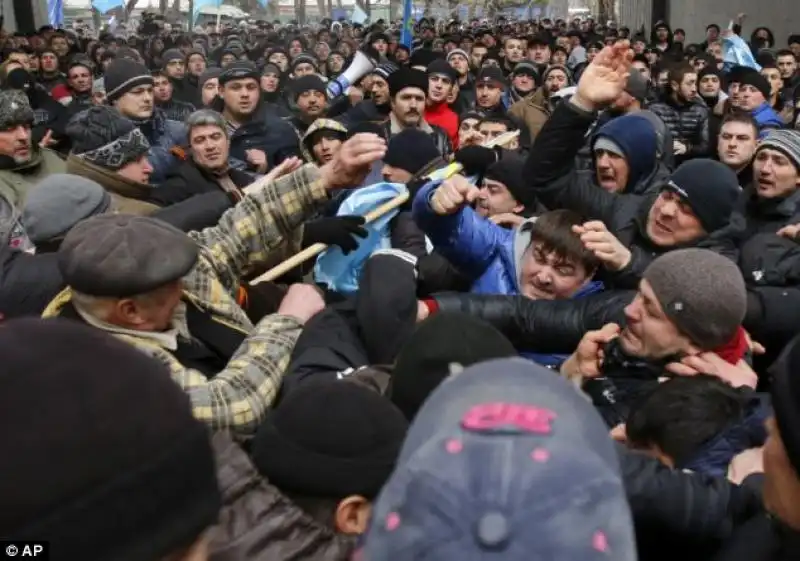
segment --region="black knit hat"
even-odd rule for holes
[[[529,189],[526,184],[524,177],[525,159],[510,151],[501,151],[501,158],[487,169],[484,178],[497,181],[503,184],[517,201],[523,203],[529,196]]]
[[[454,82],[458,77],[456,70],[444,59],[436,59],[429,64],[427,68],[427,76],[436,75],[444,75],[452,81]]]
[[[105,72],[104,80],[106,96],[110,104],[129,91],[136,87],[143,85],[153,85],[154,81],[153,77],[149,70],[142,64],[130,59],[117,57],[108,67]]]
[[[375,498],[392,471],[407,429],[407,423],[401,412],[386,398],[364,387],[337,380],[307,382],[288,394],[274,411],[270,412],[258,430],[252,444],[252,456],[258,471],[280,490],[310,497],[341,499],[351,495],[360,495],[370,499]]]
[[[222,71],[218,78],[220,87],[230,81],[251,78],[257,81],[260,80],[260,74],[255,64],[250,61],[235,61],[225,68]]]
[[[387,165],[404,170],[412,174],[416,173],[433,160],[441,155],[430,135],[422,130],[409,128],[401,131],[390,138],[383,161]]]
[[[517,352],[509,340],[492,326],[480,320],[461,313],[442,313],[425,320],[417,328],[398,355],[390,384],[390,398],[411,421],[431,392],[450,375],[453,365],[467,366],[491,359],[517,356]]]
[[[393,98],[402,90],[406,88],[417,88],[423,91],[427,97],[428,85],[428,78],[425,72],[418,70],[406,68],[402,68],[397,71],[392,73],[387,80],[389,87],[391,97]]]
[[[727,225],[741,192],[736,174],[727,166],[718,161],[707,159],[694,159],[683,163],[671,174],[665,188],[676,193],[688,204],[706,232],[711,233]]]
[[[0,400],[0,425],[4,443],[14,452],[0,455],[0,504],[0,534],[23,541],[46,537],[56,559],[91,561],[150,561],[164,558],[195,542],[216,521],[221,504],[214,459],[207,428],[193,417],[189,398],[172,379],[166,366],[102,331],[65,320],[20,319],[6,323],[0,331],[0,349],[5,362],[0,378],[3,390]]]
[[[326,88],[325,84],[319,76],[315,75],[307,75],[292,79],[290,83],[293,99],[296,101],[299,96],[308,91],[315,91],[326,95]]]
[[[767,79],[754,69],[750,69],[750,71],[742,72],[739,78],[740,87],[746,85],[750,85],[760,91],[766,100],[770,99],[771,87]]]
[[[112,108],[107,106],[94,106],[75,115],[68,124],[66,132],[72,143],[72,154],[85,161],[112,170],[118,170],[129,163],[134,162],[147,153],[150,147],[149,143],[144,135],[135,124]]]

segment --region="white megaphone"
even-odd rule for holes
[[[327,87],[327,94],[329,99],[333,99],[346,93],[347,89],[376,68],[380,62],[380,55],[377,50],[370,46],[364,46],[356,52],[352,61],[345,71],[336,78],[329,81]]]

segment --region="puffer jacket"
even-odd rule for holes
[[[759,133],[759,139],[763,139],[767,135],[770,130],[784,128],[784,122],[780,115],[772,108],[768,102],[763,102],[759,107],[752,111],[752,115],[758,125]]]
[[[697,98],[686,104],[678,104],[669,96],[665,96],[661,101],[651,105],[648,109],[660,117],[670,130],[674,139],[687,145],[687,153],[681,158],[686,159],[694,157],[705,157],[709,155],[710,148],[709,141],[709,110],[702,98]]]
[[[213,436],[212,443],[217,463],[217,477],[223,503],[218,522],[209,532],[209,561],[269,561],[273,560],[290,561],[347,561],[355,548],[354,538],[338,534],[318,523],[260,475],[245,452],[228,437],[221,433]]]
[[[437,184],[432,183],[419,191],[413,203],[413,215],[416,222],[430,238],[435,248],[460,271],[474,280],[471,291],[480,294],[501,294],[514,295],[519,294],[519,283],[520,265],[525,251],[531,240],[531,228],[536,219],[530,218],[517,228],[506,229],[480,216],[472,208],[467,207],[452,215],[441,216],[434,213],[430,205],[430,199]],[[574,296],[581,296],[601,290],[603,284],[591,282]]]
[[[311,142],[313,134],[319,131],[324,130],[334,132],[344,139],[347,133],[347,128],[339,122],[332,119],[320,118],[313,122],[309,127],[303,136],[300,145],[301,152],[306,162],[316,163],[316,159],[313,154]]]
[[[180,163],[181,159],[172,153],[173,148],[187,145],[187,131],[184,123],[169,120],[159,108],[155,108],[152,117],[144,122],[134,121],[140,130],[147,138],[151,146],[148,152],[148,160],[153,169],[150,179],[153,184],[157,184],[165,180],[169,172]]]

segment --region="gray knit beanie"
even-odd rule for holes
[[[668,252],[654,260],[644,272],[643,279],[648,282],[665,313],[682,333],[688,336],[693,343],[704,350],[712,350],[730,341],[745,317],[747,300],[745,284],[741,273],[736,264],[728,258],[706,249],[682,249]]]
[[[784,129],[770,131],[764,139],[759,144],[757,151],[767,148],[775,150],[780,152],[790,159],[799,173],[800,171],[800,131]]]
[[[43,243],[61,238],[76,224],[82,220],[98,214],[108,212],[111,208],[112,200],[110,194],[97,183],[81,176],[60,173],[48,176],[33,187],[29,192],[22,213],[22,223],[30,240],[35,244]]]

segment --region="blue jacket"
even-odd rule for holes
[[[147,155],[148,161],[154,169],[150,179],[151,184],[157,185],[166,180],[167,175],[183,161],[171,152],[173,147],[184,147],[188,144],[185,124],[167,119],[163,111],[155,107],[153,114],[149,120],[136,123],[151,145]]]
[[[758,125],[760,139],[765,137],[769,130],[774,129],[781,129],[785,127],[784,123],[777,113],[771,107],[768,102],[763,102],[759,107],[752,111],[752,115]]]

